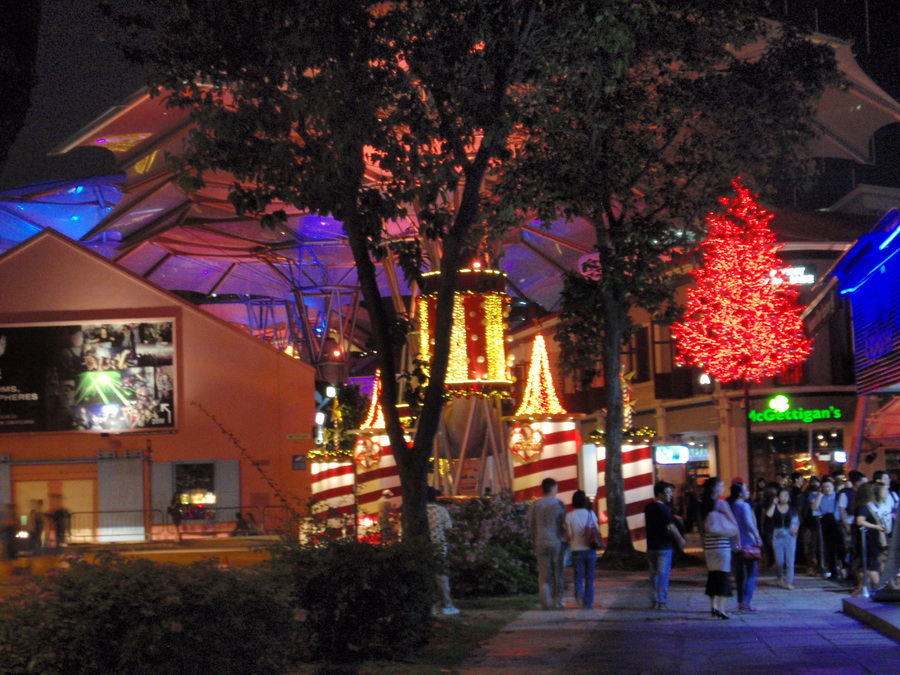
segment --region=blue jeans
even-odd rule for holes
[[[572,551],[572,561],[574,569],[575,589],[576,598],[580,599],[585,609],[591,609],[594,601],[594,580],[597,557],[597,552],[590,549],[584,550]]]
[[[794,570],[796,547],[796,537],[791,534],[789,529],[785,528],[780,528],[775,530],[773,537],[773,545],[776,561],[777,579],[787,585],[793,585],[794,579]]]
[[[739,607],[751,607],[753,595],[756,587],[759,569],[759,560],[753,559],[746,559],[737,551],[732,558],[732,566],[735,577],[737,589],[737,595]]]
[[[672,565],[672,549],[666,549],[662,550],[647,550],[647,556],[649,567],[650,581],[652,592],[651,598],[653,602],[659,603],[665,605],[668,599],[669,578]]]

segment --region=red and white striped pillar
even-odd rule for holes
[[[351,515],[354,509],[354,466],[352,462],[322,461],[315,461],[311,463],[312,483],[312,497],[319,503],[333,510],[342,516]]]
[[[558,497],[568,506],[574,493],[578,488],[578,455],[581,445],[581,438],[574,420],[552,421],[534,421],[515,421],[510,442],[510,451],[513,457],[513,488],[515,501],[525,501],[540,498],[542,494],[541,483],[545,478],[554,478],[558,484]]]
[[[391,449],[389,436],[385,434],[369,437],[367,442],[357,444],[357,495],[358,513],[361,518],[366,515],[377,514],[378,510],[378,501],[383,491],[389,488],[396,499],[396,506],[399,506],[401,494],[400,481],[397,465]],[[360,446],[364,447],[369,452],[359,452]]]
[[[646,551],[646,532],[644,514],[644,508],[654,497],[653,493],[654,473],[652,447],[644,445],[622,445],[622,457],[627,521],[635,548]],[[605,480],[606,461],[604,446],[597,446],[598,467],[598,479],[597,508],[601,516],[601,531],[605,537],[609,535],[606,516],[607,506]]]

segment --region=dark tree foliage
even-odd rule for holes
[[[0,141],[0,169],[5,164],[10,149],[23,125],[31,102],[31,92],[35,82],[34,64],[36,60],[41,14],[41,0],[0,0],[0,96]]]
[[[698,0],[659,0],[646,6],[653,19],[634,24],[624,69],[614,81],[601,77],[606,69],[585,50],[577,51],[567,69],[537,91],[522,94],[530,103],[531,132],[524,136],[494,193],[495,203],[532,212],[547,224],[559,218],[583,217],[594,224],[596,257],[584,269],[565,277],[564,303],[557,331],[564,370],[581,374],[584,383],[603,373],[607,401],[605,429],[607,460],[606,481],[610,519],[610,552],[633,550],[626,519],[621,463],[623,415],[620,370],[622,346],[632,330],[631,311],[639,307],[659,316],[669,313],[674,273],[673,260],[692,246],[703,216],[738,174],[766,195],[784,181],[799,181],[814,169],[804,150],[817,133],[812,117],[816,101],[828,83],[836,82],[834,54],[827,45],[816,45],[788,26],[779,26],[759,20],[760,3],[749,0],[727,3]]]
[[[579,31],[593,39],[609,73],[622,58],[620,29],[604,3],[558,0],[416,0],[399,4],[372,0],[322,0],[314,3],[277,0],[145,0],[146,11],[134,13],[123,0],[124,9],[109,3],[126,54],[149,70],[149,84],[173,106],[189,109],[196,127],[176,162],[182,186],[189,190],[202,186],[210,171],[229,171],[235,178],[229,196],[237,212],[259,216],[262,225],[273,226],[284,218],[283,204],[341,219],[356,263],[360,286],[370,316],[383,382],[381,400],[403,487],[403,524],[406,534],[423,537],[427,531],[425,496],[428,464],[443,405],[451,330],[438,330],[412,448],[407,449],[396,407],[398,393],[394,322],[379,296],[375,262],[394,255],[413,280],[424,266],[420,241],[398,245],[385,239],[384,221],[414,215],[423,237],[440,241],[441,284],[437,295],[436,324],[450,326],[457,272],[486,237],[481,205],[485,176],[499,162],[509,161],[510,136],[518,124],[527,126],[517,92],[538,89],[549,63],[567,63],[567,37]]]

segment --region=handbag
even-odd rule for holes
[[[603,538],[596,521],[594,521],[585,526],[583,532],[583,537],[588,546],[592,550],[599,550],[604,548]]]
[[[704,533],[710,536],[731,538],[739,536],[738,527],[724,514],[715,509],[706,516],[704,523]]]
[[[760,547],[756,546],[743,546],[741,550],[741,554],[744,559],[751,560],[761,560],[761,551]]]

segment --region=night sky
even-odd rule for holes
[[[111,29],[93,2],[65,0],[43,0],[43,17],[36,68],[38,81],[32,93],[32,105],[25,124],[0,175],[0,187],[13,187],[59,177],[72,177],[79,172],[104,173],[102,164],[86,161],[83,157],[47,158],[46,153],[143,85],[140,69],[127,63],[105,37]],[[870,44],[871,53],[860,53],[860,61],[882,86],[895,96],[900,95],[900,22],[896,21],[897,0],[784,0],[776,5],[780,11],[808,26],[856,40],[858,45]],[[864,31],[863,6],[869,6],[869,32]],[[120,0],[127,5],[141,0]]]
[[[0,177],[0,187],[10,187],[24,185],[71,171],[70,162],[60,158],[48,160],[46,153],[121,100],[141,87],[143,83],[140,70],[126,62],[114,47],[102,39],[108,25],[93,2],[72,2],[68,0],[43,0],[43,16],[36,68],[38,80],[32,94],[32,104],[25,124],[18,137]]]

